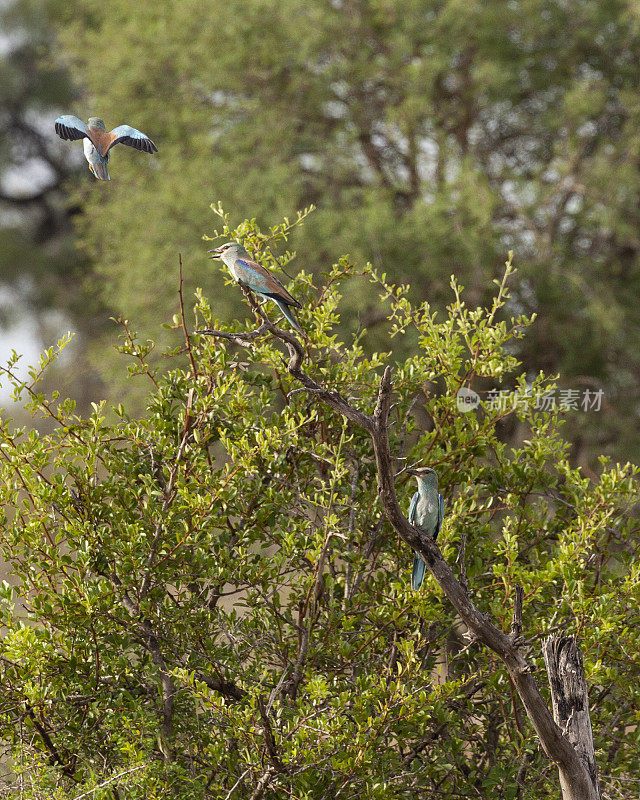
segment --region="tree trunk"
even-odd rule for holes
[[[552,636],[543,642],[543,651],[551,692],[553,717],[577,752],[590,778],[593,790],[589,798],[577,794],[572,782],[560,767],[559,771],[563,800],[600,800],[591,724],[589,710],[588,691],[581,652],[573,636]]]

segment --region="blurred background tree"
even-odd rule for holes
[[[342,251],[358,262],[369,260],[396,280],[410,282],[413,296],[443,307],[452,271],[466,285],[472,302],[483,302],[511,247],[521,274],[512,310],[538,314],[538,320],[520,355],[529,374],[561,371],[566,385],[605,389],[606,412],[598,417],[574,414],[569,423],[576,461],[588,467],[602,450],[622,456],[638,455],[636,387],[640,373],[638,312],[639,120],[638,78],[640,19],[637,4],[627,1],[494,0],[481,3],[456,0],[349,0],[267,3],[258,0],[166,3],[83,0],[51,1],[47,7],[59,33],[58,62],[83,92],[66,110],[84,117],[97,113],[114,125],[127,120],[155,138],[161,152],[151,160],[123,149],[113,154],[113,182],[100,186],[86,174],[70,187],[69,208],[82,208],[77,230],[91,265],[91,290],[112,311],[136,318],[144,334],[158,339],[160,326],[175,309],[177,252],[183,253],[187,294],[199,285],[216,298],[216,311],[223,320],[238,312],[238,293],[220,294],[220,277],[209,269],[200,235],[214,224],[207,203],[220,199],[238,221],[247,216],[263,222],[314,202],[319,209],[290,242],[299,255],[292,268],[324,272]],[[347,328],[368,327],[367,347],[386,346],[378,301],[365,285],[353,289],[344,318]],[[111,358],[97,346],[102,375],[113,380]],[[65,144],[66,164],[77,162],[80,145]]]
[[[66,200],[66,193],[81,164],[80,153],[72,153],[51,132],[51,122],[60,109],[72,104],[77,96],[62,62],[53,57],[57,47],[50,6],[41,0],[20,0],[0,6],[0,320],[7,331],[2,356],[12,347],[31,358],[43,343],[50,344],[62,327],[72,327],[81,334],[72,345],[73,359],[63,359],[53,370],[52,377],[65,383],[74,396],[86,403],[101,390],[98,376],[86,360],[86,346],[101,324],[99,294],[85,291],[84,278],[89,261],[76,247],[72,218],[80,209]]]

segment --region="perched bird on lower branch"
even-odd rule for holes
[[[68,140],[84,139],[84,153],[92,173],[100,180],[110,181],[110,176],[107,167],[110,149],[116,144],[121,143],[149,153],[157,152],[157,147],[151,139],[138,130],[127,125],[121,125],[108,132],[102,118],[90,117],[87,124],[74,115],[64,115],[56,119],[55,124],[56,133],[63,139]]]
[[[438,476],[433,469],[426,467],[411,470],[407,472],[417,478],[418,490],[413,496],[410,505],[408,519],[410,523],[435,540],[441,528],[444,512],[444,500],[438,490]],[[412,589],[417,590],[423,583],[426,565],[422,558],[416,553],[414,559],[411,582]]]
[[[227,242],[219,247],[209,251],[213,254],[211,258],[220,259],[227,265],[234,279],[262,298],[273,300],[292,326],[302,334],[302,330],[289,306],[300,308],[300,303],[296,301],[275,276],[259,263],[251,258],[246,249],[239,242]]]

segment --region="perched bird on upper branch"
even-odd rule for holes
[[[149,153],[157,152],[157,147],[151,139],[138,130],[127,125],[121,125],[107,132],[102,118],[90,117],[87,124],[74,115],[64,115],[56,119],[55,124],[56,133],[63,139],[68,140],[84,139],[84,153],[92,173],[100,180],[110,181],[107,165],[109,158],[109,151],[116,144],[121,143]]]
[[[431,537],[435,541],[441,528],[444,512],[444,500],[438,492],[438,478],[436,473],[433,469],[424,467],[406,471],[417,478],[418,490],[413,496],[410,505],[408,518],[409,522]],[[426,564],[419,555],[415,553],[412,572],[411,585],[414,590],[419,589],[423,582],[426,568]]]
[[[235,280],[263,298],[273,300],[278,306],[291,325],[302,334],[303,331],[292,312],[290,306],[301,308],[300,302],[296,301],[276,277],[256,261],[252,259],[246,249],[239,242],[228,242],[207,252],[214,254],[210,258],[220,259],[226,264]]]

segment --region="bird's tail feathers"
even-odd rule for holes
[[[285,317],[294,328],[295,329],[302,334],[304,333],[301,327],[290,309],[287,304],[277,298],[273,297],[274,302],[276,303]]]
[[[411,586],[413,590],[418,590],[421,586],[423,582],[426,570],[426,565],[422,558],[419,555],[415,554],[414,558],[411,581]]]
[[[93,164],[93,171],[96,177],[100,180],[109,181],[110,179],[107,164],[98,161]]]

